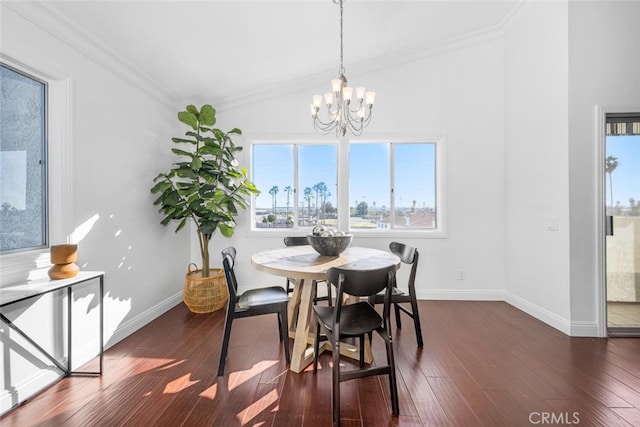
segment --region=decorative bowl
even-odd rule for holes
[[[321,236],[307,235],[308,242],[316,252],[324,256],[337,256],[339,255],[350,246],[353,236],[350,234],[340,236]]]

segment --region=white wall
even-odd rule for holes
[[[571,222],[571,317],[578,334],[582,325],[590,326],[602,319],[597,317],[602,259],[598,259],[598,246],[603,239],[598,237],[603,201],[598,198],[598,181],[603,178],[597,173],[603,159],[598,151],[596,135],[596,106],[636,106],[640,111],[640,1],[598,1],[594,2],[570,2],[569,7],[569,125],[569,160]]]
[[[530,4],[523,8],[508,28],[505,39],[506,53],[506,143],[506,168],[505,181],[506,205],[507,301],[568,334],[570,324],[569,271],[568,134],[567,116],[568,112],[568,69],[567,4],[562,2],[540,2]],[[549,220],[557,222],[557,231],[548,230]]]
[[[392,238],[417,246],[422,254],[417,283],[420,298],[504,299],[565,332],[593,331],[596,307],[596,222],[594,110],[595,104],[628,104],[640,100],[639,2],[535,2],[521,9],[502,37],[494,34],[408,60],[399,65],[372,70],[346,66],[350,81],[368,86],[379,93],[373,121],[366,135],[409,137],[438,135],[445,137],[447,157],[445,166],[448,236],[437,239],[406,235],[377,238],[356,237],[354,244],[386,249]],[[65,236],[84,224],[92,224],[80,244],[80,265],[85,269],[106,270],[105,337],[109,346],[180,301],[185,268],[190,260],[200,262],[194,234],[162,227],[149,190],[152,178],[171,163],[168,137],[184,133],[175,119],[176,111],[150,92],[84,55],[48,31],[1,3],[2,54],[61,79],[69,79],[74,203]],[[244,146],[253,138],[315,138],[307,111],[311,95],[325,90],[333,73],[314,84],[286,88],[278,96],[230,108],[219,107],[218,126],[226,130],[237,126],[245,131]],[[13,333],[0,333],[3,365],[0,411],[52,379],[48,369],[33,365],[28,352],[17,354]],[[283,283],[283,279],[256,272],[248,261],[253,251],[282,246],[282,236],[251,234],[248,214],[242,214],[234,238],[215,237],[211,247],[213,260],[219,264],[219,250],[230,244],[239,249],[238,277],[244,288],[269,283]],[[55,347],[50,334],[60,333],[59,301],[51,308],[51,301],[43,300],[31,308],[17,307],[10,313],[29,330],[39,333],[45,345]],[[88,289],[77,296],[77,315],[83,325],[75,338],[80,351],[96,341],[88,321],[95,321],[95,293]],[[547,218],[558,218],[558,231],[547,231]],[[466,271],[466,281],[457,280],[460,268]]]
[[[446,140],[447,162],[445,166],[448,231],[448,238],[421,238],[408,234],[376,238],[355,236],[353,244],[385,249],[393,238],[417,246],[422,256],[416,281],[420,298],[503,299],[505,286],[504,135],[504,47],[500,37],[487,40],[472,40],[458,49],[419,58],[402,65],[380,70],[351,72],[346,63],[348,80],[356,85],[362,84],[378,93],[372,122],[362,139],[384,135],[393,137],[442,135]],[[218,123],[222,128],[240,127],[246,133],[243,144],[247,149],[251,139],[278,138],[317,138],[308,113],[308,105],[313,94],[323,92],[335,76],[329,73],[313,87],[298,87],[275,99],[222,111]],[[216,237],[212,245],[212,258],[219,264],[219,250],[232,243],[238,250],[238,278],[240,285],[251,286],[267,283],[281,283],[282,279],[257,272],[250,267],[250,255],[258,250],[282,246],[282,234],[266,237],[248,232],[248,219],[244,216],[234,238],[228,239]],[[460,268],[466,271],[466,281],[457,280]],[[197,246],[192,245],[192,259],[198,260]]]
[[[102,270],[106,272],[105,291],[105,342],[109,347],[180,301],[185,269],[189,259],[189,232],[174,234],[173,229],[160,226],[161,216],[152,204],[154,197],[150,192],[153,176],[170,165],[170,136],[179,136],[175,112],[154,98],[26,19],[1,3],[1,55],[62,80],[69,79],[69,137],[72,150],[67,160],[73,172],[72,188],[74,205],[69,208],[71,218],[64,218],[69,229],[57,231],[57,235],[67,236],[87,225],[86,233],[79,241],[79,266],[85,270]],[[57,375],[30,346],[23,343],[16,334],[3,326],[0,345],[0,355],[4,368],[0,373],[0,413],[44,386]],[[65,347],[55,343],[54,336],[63,336],[64,325],[59,319],[64,314],[60,297],[39,299],[34,305],[25,304],[3,309],[3,313],[15,320],[20,327],[34,334],[42,346],[64,358]],[[97,287],[89,287],[75,294],[74,361],[80,363],[95,355],[97,338]]]

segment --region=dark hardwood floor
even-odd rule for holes
[[[341,421],[344,426],[385,426],[392,425],[433,426],[516,426],[539,425],[640,426],[640,340],[629,338],[604,339],[570,338],[505,303],[498,302],[420,301],[425,346],[423,350],[417,350],[412,325],[407,320],[394,336],[400,403],[400,417],[391,416],[387,377],[371,377],[343,383]],[[205,315],[192,315],[183,305],[179,305],[131,336],[109,349],[105,354],[105,374],[99,378],[75,377],[64,379],[0,419],[1,426],[235,426],[248,425],[271,426],[323,426],[331,424],[331,393],[330,354],[323,354],[320,359],[322,369],[315,376],[310,369],[298,375],[287,370],[279,341],[275,315],[237,320],[234,324],[225,376],[218,378],[216,374],[224,316],[223,310]],[[384,348],[374,334],[374,358],[384,358]],[[353,365],[345,360],[345,369]]]

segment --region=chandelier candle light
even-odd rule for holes
[[[364,86],[355,88],[357,102],[354,107],[351,106],[354,89],[347,85],[343,63],[343,0],[332,0],[340,6],[340,61],[339,78],[331,80],[332,92],[328,92],[323,95],[313,95],[313,102],[310,106],[311,114],[315,129],[324,135],[335,129],[337,136],[344,136],[348,129],[354,136],[359,136],[371,120],[371,115],[376,93],[371,91],[367,92]],[[327,108],[329,120],[325,122],[318,117],[323,100]]]

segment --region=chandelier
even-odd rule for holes
[[[356,102],[352,103],[354,88],[347,85],[343,63],[343,0],[332,0],[340,6],[340,62],[339,77],[331,81],[332,91],[321,95],[314,95],[310,108],[315,130],[323,134],[327,134],[335,129],[336,136],[344,136],[348,129],[354,136],[359,136],[371,120],[371,115],[376,93],[371,91],[367,92],[365,87],[356,87],[355,92]],[[327,112],[327,118],[324,122],[318,115],[324,100]]]

